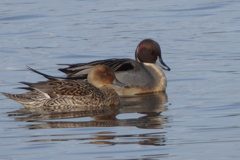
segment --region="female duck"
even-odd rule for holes
[[[157,60],[161,68],[170,72],[170,68],[163,62],[161,55],[161,51],[160,47],[158,43],[151,39],[145,39],[139,43],[136,49],[135,54],[135,60],[129,59],[110,59],[95,61],[87,63],[71,64],[68,68],[58,69],[67,74],[69,78],[75,78],[86,79],[87,75],[92,67],[96,65],[103,64],[108,66],[114,71],[116,76],[118,80],[125,84],[129,86],[128,88],[117,86],[112,87],[117,91],[119,95],[132,95],[142,93],[150,92],[165,91],[166,87],[167,87],[167,83],[165,75],[161,69],[156,65]]]
[[[81,107],[93,107],[115,105],[119,105],[120,101],[118,96],[116,92],[109,86],[114,80],[120,85],[125,86],[121,83],[115,79],[115,75],[113,71],[107,66],[103,65],[95,65],[89,73],[87,78],[88,82],[81,80],[75,80],[59,78],[50,76],[37,71],[30,68],[29,69],[44,76],[50,80],[36,83],[32,83],[20,82],[29,86],[22,89],[30,90],[29,92],[21,94],[14,94],[2,93],[9,98],[19,102],[27,108],[31,108],[44,107],[51,109],[65,109]]]

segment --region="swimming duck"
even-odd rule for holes
[[[87,77],[87,81],[81,80],[80,79],[76,80],[67,79],[50,76],[35,70],[29,67],[30,70],[39,74],[40,74],[49,79],[48,81],[43,81],[36,83],[19,82],[29,86],[20,88],[29,90],[29,92],[21,94],[15,94],[3,93],[5,96],[18,102],[25,106],[27,108],[36,108],[40,107],[52,109],[65,109],[81,107],[97,107],[113,105],[119,105],[120,101],[117,94],[110,86],[114,80],[118,85],[127,86],[115,79],[115,75],[113,71],[109,67],[105,65],[97,65],[92,68]]]
[[[87,76],[92,67],[96,65],[103,64],[108,66],[114,71],[116,76],[118,80],[125,84],[129,86],[128,88],[124,87],[117,86],[113,86],[119,95],[133,95],[141,93],[165,91],[167,85],[167,81],[164,72],[156,65],[157,61],[160,67],[165,70],[170,71],[170,69],[163,61],[161,55],[161,50],[159,44],[155,41],[151,39],[143,39],[138,45],[135,52],[135,60],[129,59],[112,59],[100,60],[87,63],[67,64],[70,67],[58,69],[67,74],[67,78],[75,78],[86,79]]]

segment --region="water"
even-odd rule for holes
[[[239,1],[216,0],[190,1],[183,0],[177,1],[113,1],[56,1],[48,1],[20,0],[16,2],[4,0],[0,2],[1,9],[0,22],[0,35],[1,39],[0,50],[1,61],[0,66],[0,92],[20,93],[24,91],[13,89],[22,85],[16,82],[22,81],[33,82],[44,80],[44,78],[27,70],[26,65],[51,75],[64,76],[58,70],[58,64],[86,62],[106,58],[134,58],[134,52],[137,45],[143,38],[151,38],[160,43],[165,63],[173,70],[165,72],[168,79],[168,86],[166,94],[148,95],[142,97],[128,98],[124,99],[124,106],[119,109],[101,109],[97,111],[78,112],[51,115],[8,113],[24,108],[21,105],[0,95],[1,110],[0,115],[0,144],[1,148],[0,159],[114,159],[206,159],[240,159],[240,139],[240,113],[239,89],[240,83],[239,69],[240,51],[239,41],[240,33],[239,27],[240,21]]]

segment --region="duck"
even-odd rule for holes
[[[114,105],[120,105],[120,99],[118,95],[115,90],[108,85],[119,85],[127,87],[126,85],[122,83],[117,80],[114,73],[111,68],[105,65],[97,65],[92,68],[87,77],[87,81],[79,79],[68,79],[50,76],[28,67],[28,69],[45,77],[49,80],[45,81],[41,81],[36,83],[19,82],[26,85],[29,87],[20,87],[20,89],[25,89],[29,92],[18,94],[2,93],[7,97],[16,101],[23,105],[27,108],[44,108],[53,110],[64,109],[72,109],[80,107],[85,107],[90,108],[107,106]],[[114,80],[116,84],[112,84]]]
[[[112,86],[115,91],[121,96],[128,96],[145,93],[165,91],[167,86],[167,81],[166,77],[164,73],[160,68],[160,67],[164,70],[169,71],[171,70],[163,61],[161,53],[160,45],[155,41],[151,39],[143,39],[137,46],[135,53],[135,60],[131,59],[111,59],[99,60],[86,63],[68,64],[59,64],[62,65],[68,65],[68,68],[59,68],[59,71],[63,72],[67,74],[67,78],[86,79],[87,75],[88,75],[91,68],[97,65],[102,64],[109,66],[114,72],[118,80],[123,83],[129,87]]]

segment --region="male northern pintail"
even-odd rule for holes
[[[165,91],[167,85],[167,81],[164,73],[155,63],[160,62],[158,65],[165,70],[170,71],[170,69],[163,61],[161,55],[161,50],[159,44],[155,41],[151,39],[145,39],[139,43],[136,49],[135,54],[135,60],[129,59],[112,59],[100,60],[87,63],[69,64],[69,67],[60,69],[59,70],[67,74],[69,78],[77,78],[86,79],[87,75],[92,67],[96,65],[103,64],[108,66],[114,71],[116,76],[118,80],[125,84],[129,86],[128,88],[124,87],[114,86],[113,88],[117,91],[119,95],[132,95],[141,93],[152,92]]]
[[[36,108],[40,107],[48,109],[68,109],[80,107],[97,107],[113,105],[119,105],[120,101],[118,96],[114,89],[108,86],[111,85],[113,81],[118,82],[118,84],[123,86],[125,85],[115,79],[115,75],[113,71],[109,67],[105,65],[95,65],[89,73],[87,78],[88,82],[79,79],[77,80],[67,79],[54,77],[44,74],[29,67],[29,69],[36,73],[40,74],[49,79],[48,81],[44,81],[36,83],[19,82],[29,86],[20,88],[29,90],[29,92],[21,94],[15,94],[3,93],[5,96],[18,102],[25,106],[27,108]]]

